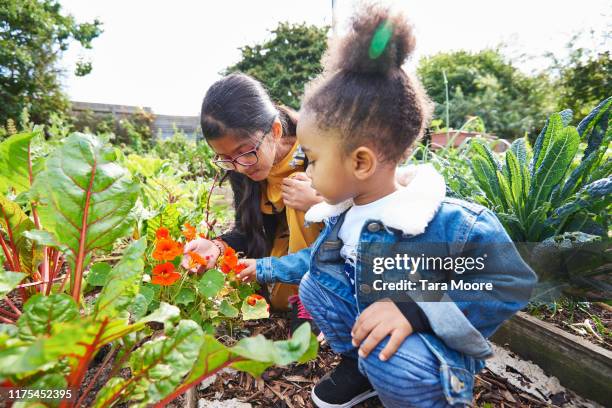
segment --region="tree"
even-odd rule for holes
[[[550,62],[546,68],[552,75],[555,80],[555,86],[559,94],[556,110],[560,111],[568,108],[572,110],[575,118],[581,118],[587,115],[598,103],[611,95],[612,83],[612,63],[610,45],[612,24],[608,24],[605,30],[582,30],[574,33],[566,44],[564,52],[556,53],[549,52],[544,55]]]
[[[31,119],[36,123],[46,123],[51,114],[65,112],[68,107],[68,100],[61,90],[60,77],[62,71],[57,65],[62,54],[72,42],[76,42],[86,49],[90,49],[92,40],[101,34],[101,23],[97,20],[91,23],[77,24],[72,16],[63,14],[58,0],[3,0],[0,4],[0,125],[6,123],[8,119],[17,120],[24,108],[28,108]],[[76,74],[81,76],[91,72],[91,65],[87,62],[77,63]]]
[[[448,80],[450,112],[450,127],[459,128],[471,116],[478,116],[484,121],[488,132],[507,138],[523,136],[525,132],[533,133],[542,126],[548,114],[552,112],[554,96],[551,90],[551,83],[547,75],[543,73],[536,76],[528,76],[520,71],[503,57],[498,49],[488,49],[474,53],[459,51],[439,54],[421,59],[417,68],[417,72],[424,86],[436,105],[435,116],[445,120],[446,96],[444,73]]]
[[[298,24],[280,23],[276,29],[271,31],[273,38],[260,45],[241,47],[242,59],[236,64],[227,68],[223,75],[238,71],[252,76],[264,84],[273,100],[298,110],[305,84],[321,72],[320,60],[326,48],[326,43],[328,27],[308,26],[304,24]]]

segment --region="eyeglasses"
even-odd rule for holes
[[[255,145],[253,149],[239,155],[233,158],[227,159],[219,159],[219,155],[215,155],[215,157],[212,162],[219,167],[225,170],[237,170],[236,165],[237,164],[244,167],[249,167],[255,165],[258,161],[257,152],[263,141],[268,132],[265,132],[261,137]]]

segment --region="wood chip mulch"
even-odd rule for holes
[[[226,372],[219,374],[213,383],[198,389],[198,398],[221,401],[233,398],[251,404],[255,407],[278,408],[315,408],[310,399],[310,393],[316,382],[339,363],[340,359],[326,344],[320,347],[317,359],[301,365],[292,365],[284,368],[273,367],[264,372],[260,379],[256,379],[246,373],[234,372]],[[552,406],[543,398],[538,398],[524,392],[510,384],[504,379],[485,369],[476,378],[473,407],[541,407]],[[288,321],[279,314],[274,314],[269,320],[247,322],[246,328],[251,330],[253,334],[263,333],[267,337],[277,340],[286,339]],[[378,398],[373,398],[358,405],[357,408],[382,408],[383,406]],[[560,403],[564,402],[561,395],[558,399]]]

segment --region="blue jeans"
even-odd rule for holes
[[[351,330],[359,314],[355,303],[348,302],[321,285],[308,272],[300,282],[299,293],[302,302],[324,334],[327,341],[335,352],[357,359],[360,372],[368,378],[385,407],[391,408],[402,407],[441,407],[471,405],[474,381],[474,374],[484,367],[484,362],[465,355],[447,347],[439,338],[432,334],[419,333],[408,336],[393,356],[384,362],[377,357],[389,340],[387,336],[366,358],[358,357],[356,348],[352,345]]]

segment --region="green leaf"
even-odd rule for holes
[[[231,304],[225,299],[221,302],[219,309],[220,313],[228,317],[233,318],[237,317],[239,313],[238,309]]]
[[[531,174],[533,178],[544,157],[548,150],[548,147],[552,139],[554,134],[558,133],[563,127],[563,121],[560,113],[555,113],[550,116],[535,143],[533,155],[530,165]]]
[[[18,262],[19,271],[30,274],[36,266],[32,264],[36,258],[32,244],[23,234],[30,229],[34,228],[34,224],[21,208],[19,205],[3,196],[0,196],[0,229],[4,230],[9,239],[8,245],[14,244],[18,254]]]
[[[508,169],[509,179],[509,184],[515,204],[515,208],[523,206],[524,200],[524,183],[519,161],[511,150],[506,152],[506,168]]]
[[[29,299],[24,306],[23,313],[20,317],[17,323],[20,338],[24,340],[33,340],[42,335],[50,335],[52,324],[60,322],[68,322],[76,319],[79,315],[78,308],[75,301],[69,296],[65,294],[54,294],[47,296],[37,294]]]
[[[196,298],[195,294],[193,289],[189,288],[181,288],[181,289],[174,299],[174,303],[178,305],[186,305],[186,306],[194,302]]]
[[[2,299],[9,293],[24,279],[26,275],[22,273],[16,272],[4,271],[0,271],[0,300]]]
[[[510,147],[510,151],[514,154],[521,165],[527,165],[531,159],[531,154],[532,154],[528,139],[523,137],[513,141]]]
[[[225,281],[225,275],[221,272],[215,269],[211,269],[204,273],[198,284],[198,289],[202,296],[207,297],[215,297],[224,285]]]
[[[138,293],[129,309],[130,314],[132,315],[134,319],[139,319],[143,318],[146,314],[148,309],[149,304],[145,296],[139,293]]]
[[[156,239],[156,231],[161,227],[165,227],[169,229],[171,236],[176,236],[180,235],[179,222],[180,213],[176,204],[168,204],[161,210],[160,214],[150,219],[146,220],[147,232],[147,239],[149,243],[153,243]]]
[[[194,322],[190,320],[181,320],[175,329],[168,333],[166,337],[160,337],[146,343],[131,355],[129,364],[132,375],[136,382],[136,387],[144,389],[145,394],[140,402],[144,404],[153,403],[159,401],[172,392],[180,384],[182,379],[191,369],[200,352],[201,347],[204,342],[204,336],[201,328]]]
[[[112,270],[108,276],[108,282],[103,288],[96,302],[94,310],[94,314],[97,319],[101,319],[105,317],[113,317],[128,309],[138,292],[142,278],[144,266],[144,262],[143,258],[146,247],[144,238],[131,244],[125,251],[121,260]]]
[[[132,210],[138,195],[139,187],[126,170],[115,163],[116,154],[113,149],[107,148],[94,136],[75,133],[68,137],[60,147],[51,153],[46,162],[46,168],[36,177],[32,190],[32,198],[39,203],[39,213],[43,226],[70,249],[69,258],[72,265],[71,288],[80,286],[83,271],[93,250],[99,249],[106,250],[110,249],[115,241],[131,232],[133,224]]]
[[[496,170],[490,163],[488,160],[480,155],[474,155],[470,161],[474,177],[490,202],[497,206],[502,206],[501,193],[497,177]]]
[[[17,195],[30,189],[29,168],[29,150],[32,138],[36,136],[38,132],[33,132],[16,134],[3,141],[0,145],[0,195],[4,195],[9,191],[14,194]]]
[[[583,137],[596,125],[604,114],[609,110],[612,105],[612,97],[608,97],[608,98],[600,102],[577,126],[577,130],[580,136]]]
[[[96,399],[93,405],[94,408],[106,407],[111,406],[108,403],[114,395],[120,391],[124,387],[127,380],[123,378],[118,377],[114,377],[105,382],[104,386],[97,392]]]
[[[243,320],[251,320],[269,318],[269,306],[265,299],[257,299],[254,305],[249,305],[246,299],[242,303],[241,309]]]
[[[87,277],[87,281],[89,285],[94,286],[104,286],[108,280],[111,271],[111,267],[108,263],[104,262],[100,262],[93,265]]]
[[[559,130],[552,134],[550,144],[537,169],[533,178],[528,198],[529,203],[528,212],[532,211],[550,198],[551,193],[554,187],[562,180],[574,157],[577,151],[579,142],[579,137],[575,128],[570,127]]]

